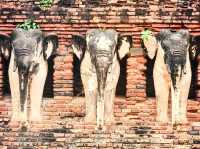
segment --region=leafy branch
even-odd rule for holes
[[[38,24],[33,21],[33,19],[29,19],[25,21],[23,22],[25,23],[19,24],[18,23],[17,28],[21,28],[25,30],[35,29],[39,29],[40,28]]]
[[[152,33],[151,31],[146,29],[147,30],[142,31],[141,33],[141,37],[143,41],[147,41],[149,38],[150,35],[151,37]]]

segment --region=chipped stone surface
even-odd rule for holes
[[[140,32],[145,28],[149,28],[156,32],[164,28],[179,29],[183,27],[188,28],[193,35],[200,35],[199,12],[199,4],[198,0],[188,1],[181,1],[173,0],[169,1],[151,0],[144,1],[124,0],[103,0],[99,1],[93,0],[74,0],[68,1],[55,0],[53,6],[45,11],[41,10],[38,5],[38,1],[32,0],[1,0],[0,5],[0,32],[9,33],[14,29],[16,24],[21,23],[29,16],[33,14],[44,32],[57,32],[59,39],[59,55],[54,59],[53,74],[53,97],[43,100],[42,107],[43,121],[36,123],[32,123],[23,128],[17,123],[10,123],[11,108],[10,97],[3,95],[5,85],[2,79],[6,77],[4,61],[1,57],[0,60],[0,149],[87,149],[99,148],[116,149],[159,149],[163,148],[174,149],[196,149],[200,148],[200,106],[198,101],[192,100],[188,100],[188,109],[187,116],[190,124],[173,127],[170,123],[166,124],[158,124],[155,120],[156,111],[155,98],[147,98],[146,89],[148,85],[146,81],[146,76],[148,61],[145,56],[145,52],[141,49]],[[85,113],[85,99],[82,97],[83,93],[79,72],[78,65],[75,61],[70,47],[72,34],[78,34],[85,35],[87,30],[95,27],[108,28],[114,28],[123,35],[132,35],[134,48],[125,59],[123,65],[127,83],[120,85],[126,88],[123,97],[116,97],[114,111],[115,121],[111,124],[106,124],[102,131],[96,130],[96,125],[93,123],[85,123],[84,119]],[[74,94],[75,89],[79,94]],[[122,77],[120,81],[125,82]],[[200,90],[196,90],[197,95]]]

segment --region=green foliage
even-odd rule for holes
[[[39,0],[39,4],[42,9],[46,9],[52,6],[53,2],[53,0]]]
[[[34,29],[39,29],[40,28],[38,24],[33,21],[32,19],[27,19],[29,20],[24,21],[24,23],[20,24],[17,25],[17,28],[21,28],[25,30]]]
[[[145,30],[141,32],[141,37],[143,41],[146,40],[148,40],[150,35],[152,35],[152,32],[149,30]]]

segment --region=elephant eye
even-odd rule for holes
[[[113,44],[109,46],[111,47],[110,48],[112,49],[116,46]]]
[[[188,43],[186,42],[182,42],[182,46],[185,47],[189,46],[188,45]]]
[[[114,47],[111,45],[109,45],[109,48],[112,49]]]
[[[161,47],[165,50],[163,51],[167,51],[169,49],[167,45],[166,47],[166,43],[165,45],[162,41],[161,43]]]

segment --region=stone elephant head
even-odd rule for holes
[[[126,36],[122,37],[114,30],[109,29],[109,30],[92,29],[86,32],[86,38],[79,36],[73,36],[73,43],[72,47],[75,54],[81,61],[81,76],[84,87],[86,98],[86,120],[90,121],[94,121],[97,115],[97,121],[98,125],[102,125],[105,117],[105,121],[111,121],[113,114],[113,101],[115,96],[115,92],[120,70],[119,63],[119,59],[121,59],[128,53],[132,43],[132,40],[130,36]],[[105,104],[105,109],[103,108]]]
[[[168,29],[164,29],[155,35],[150,35],[148,39],[143,41],[146,48],[148,56],[152,59],[155,57],[155,61],[153,73],[154,83],[157,102],[157,120],[163,122],[168,122],[168,115],[167,117],[168,110],[168,103],[169,97],[171,97],[172,103],[172,123],[183,123],[187,121],[186,115],[187,109],[186,110],[187,104],[187,100],[190,87],[191,79],[191,66],[189,57],[190,53],[190,47],[194,47],[194,42],[191,42],[191,36],[188,30],[184,30],[174,31]]]
[[[36,120],[39,118],[42,95],[43,95],[43,90],[48,68],[47,64],[47,60],[51,55],[55,54],[55,50],[57,49],[58,45],[58,37],[54,34],[49,34],[47,35],[43,34],[41,30],[37,29],[25,30],[20,28],[16,28],[10,35],[0,34],[0,47],[3,54],[7,59],[11,55],[9,67],[9,79],[11,90],[13,111],[13,115],[12,120],[18,120],[18,117],[20,117],[19,113],[25,113],[21,115],[22,119],[27,119],[27,112],[26,114],[27,109],[25,109],[25,103],[27,107],[27,99],[29,95],[31,102],[31,107],[32,113],[31,111],[32,120]]]

